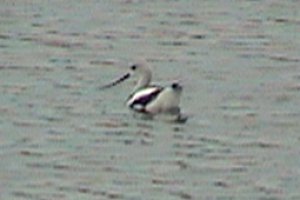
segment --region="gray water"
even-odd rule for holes
[[[33,200],[68,199],[108,199],[137,200],[148,199],[219,200],[258,199],[263,200],[300,199],[300,105],[300,56],[300,17],[298,0],[241,0],[217,1],[194,0],[186,1],[174,0],[64,1],[2,0],[0,8],[0,173],[0,199],[29,199]],[[157,120],[144,120],[134,117],[123,104],[134,83],[132,80],[110,90],[100,91],[99,86],[107,83],[126,72],[128,64],[140,58],[146,58],[153,69],[155,83],[166,85],[177,79],[185,86],[181,104],[183,112],[190,117],[186,124],[169,123]]]

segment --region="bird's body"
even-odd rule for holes
[[[150,116],[155,116],[159,114],[165,114],[171,116],[175,119],[179,121],[186,121],[187,117],[182,117],[179,106],[182,90],[182,86],[177,83],[174,83],[166,87],[150,85],[151,81],[152,75],[150,68],[143,63],[139,63],[131,66],[131,72],[125,75],[119,79],[104,87],[110,87],[115,85],[130,77],[132,73],[133,74],[138,74],[139,78],[131,94],[128,98],[126,104],[129,108],[135,112],[144,114]]]
[[[127,106],[135,111],[140,112],[148,112],[146,108],[147,106],[157,98],[163,89],[162,87],[153,86],[149,86],[149,87],[144,88],[137,91],[131,94],[128,98],[127,103],[126,101]]]

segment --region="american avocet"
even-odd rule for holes
[[[149,67],[143,62],[139,62],[139,63],[131,65],[129,72],[113,82],[102,87],[100,89],[109,88],[118,84],[124,81],[135,74],[139,77],[137,82],[132,92],[129,96],[127,100],[126,105],[132,110],[138,113],[141,113],[151,117],[161,114],[167,115],[169,119],[180,122],[185,122],[187,119],[187,117],[182,115],[179,107],[181,94],[182,92],[182,87],[179,83],[175,82],[170,85],[166,87],[159,86],[155,85],[150,85],[152,76],[152,73]]]

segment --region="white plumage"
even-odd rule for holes
[[[174,113],[174,110],[178,110],[179,108],[180,99],[181,93],[181,88],[174,88],[172,87],[174,84],[173,85],[165,88],[160,92],[155,100],[150,102],[146,105],[146,111],[152,114],[161,113],[178,114],[180,113]]]
[[[164,114],[168,115],[173,116],[172,119],[183,122],[185,122],[187,118],[182,116],[180,110],[179,104],[182,91],[182,86],[177,83],[176,82],[167,87],[155,86],[150,85],[152,74],[150,68],[142,62],[130,66],[130,72],[126,74],[112,83],[107,85],[101,88],[106,88],[111,87],[118,84],[133,75],[137,75],[139,77],[131,95],[128,98],[126,104],[129,108],[136,112],[145,114],[150,116],[154,116],[160,114]]]

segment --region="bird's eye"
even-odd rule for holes
[[[132,65],[131,68],[131,70],[136,70],[137,66],[136,65]]]
[[[177,87],[179,86],[178,83],[173,83],[172,86],[173,89],[179,88]]]

